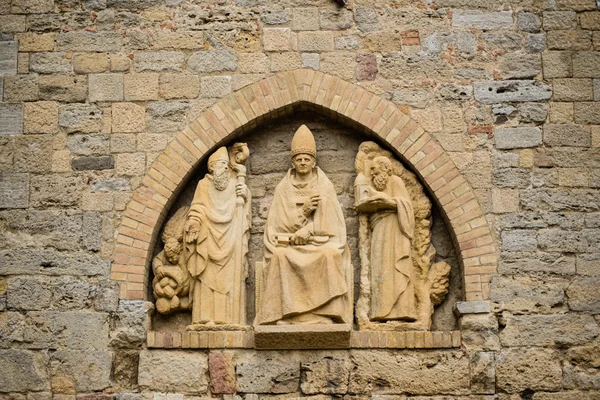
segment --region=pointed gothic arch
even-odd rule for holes
[[[457,254],[462,267],[464,299],[468,301],[489,299],[489,282],[497,270],[497,250],[484,215],[471,187],[443,149],[432,136],[390,102],[356,85],[333,76],[307,69],[300,69],[295,71],[280,73],[245,87],[221,99],[176,136],[154,162],[135,191],[123,214],[112,259],[110,278],[120,282],[120,299],[144,299],[152,252],[166,214],[189,177],[203,158],[223,142],[251,130],[263,122],[290,113],[295,105],[306,104],[339,121],[360,131],[370,133],[395,150],[418,175],[444,214],[452,237],[457,247]]]

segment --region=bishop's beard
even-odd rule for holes
[[[389,175],[385,173],[380,173],[378,174],[373,174],[372,177],[372,181],[374,186],[377,191],[384,191],[387,185],[389,179]]]
[[[229,181],[229,172],[226,168],[221,171],[215,171],[213,175],[213,181],[214,185],[217,190],[222,191],[226,189],[228,185]]]

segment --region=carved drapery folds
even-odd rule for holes
[[[446,262],[433,263],[436,253],[431,241],[431,204],[414,174],[404,168],[400,162],[394,159],[390,152],[383,150],[374,142],[362,142],[354,164],[357,175],[355,182],[355,206],[359,214],[359,247],[361,266],[360,293],[356,308],[356,319],[360,329],[379,330],[430,330],[434,306],[442,302],[448,291],[450,267]]]

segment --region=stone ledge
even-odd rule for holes
[[[462,302],[458,302],[455,304],[454,311],[457,316],[468,314],[486,314],[491,312],[491,305],[490,301],[464,301]]]
[[[307,331],[292,333],[279,331],[273,333],[274,327],[263,327],[258,329],[263,332],[245,331],[172,332],[154,331],[149,331],[147,337],[147,347],[161,349],[221,349],[225,348],[270,349],[355,348],[359,349],[382,348],[408,349],[419,348],[425,349],[444,348],[459,348],[461,344],[461,331],[416,331],[396,332],[388,331],[384,332],[376,331],[350,331],[345,324],[334,332],[328,331],[315,332],[314,327],[310,335],[306,336]],[[313,335],[321,336],[322,340],[326,334],[330,338],[317,344],[318,348],[314,342],[308,344],[297,341],[310,339]],[[283,335],[290,336],[280,340]]]

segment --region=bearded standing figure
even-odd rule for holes
[[[356,208],[370,211],[371,239],[370,259],[371,271],[371,296],[370,319],[376,321],[387,321],[392,320],[413,321],[417,319],[415,303],[414,271],[411,253],[415,223],[414,212],[409,194],[402,179],[393,174],[391,161],[386,156],[380,156],[373,159],[371,170],[371,178],[374,190],[370,196]]]
[[[304,124],[296,132],[292,141],[291,154],[293,166],[276,188],[272,204],[267,217],[264,239],[265,251],[264,290],[257,316],[256,324],[280,324],[349,323],[351,318],[351,306],[347,294],[349,290],[345,278],[351,269],[349,250],[346,241],[346,231],[344,217],[333,185],[320,168],[316,167],[316,146],[313,135]]]
[[[237,297],[246,295],[235,290],[236,285],[240,285],[234,277],[246,275],[238,270],[245,270],[248,238],[251,214],[250,207],[250,193],[245,184],[237,182],[236,174],[232,170],[226,147],[222,147],[209,157],[208,164],[209,173],[198,183],[187,217],[185,228],[186,264],[192,279],[191,289],[192,305],[192,325],[203,324],[207,325],[220,324],[244,324],[245,307],[235,310],[245,304],[245,299]],[[236,200],[238,196],[244,199],[242,218],[236,217]],[[236,246],[243,240],[244,246]],[[239,237],[240,230],[244,237]],[[241,251],[243,256],[236,254]]]

